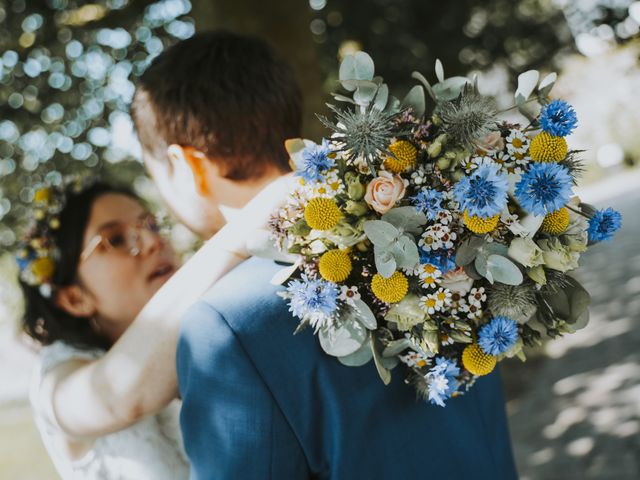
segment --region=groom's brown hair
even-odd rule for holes
[[[243,180],[260,177],[270,169],[288,170],[288,156],[284,148],[284,140],[300,136],[301,123],[302,97],[291,67],[279,57],[269,45],[260,39],[221,31],[197,34],[168,48],[155,59],[139,80],[132,106],[132,112],[138,135],[144,148],[160,161],[167,158],[166,148],[172,144],[194,147],[215,161],[225,177],[234,180]]]

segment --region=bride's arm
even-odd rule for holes
[[[263,225],[272,211],[285,200],[290,187],[289,180],[275,182],[253,199],[243,210],[243,214],[238,220],[225,226],[213,237],[157,292],[122,336],[101,359],[73,368],[55,369],[44,379],[52,402],[55,421],[69,436],[82,438],[95,437],[127,427],[145,415],[157,412],[178,395],[175,354],[180,319],[184,313],[209,287],[248,256],[245,246],[249,236]]]

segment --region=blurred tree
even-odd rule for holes
[[[317,14],[310,27],[319,42],[323,43],[322,67],[326,74],[335,78],[336,65],[335,51],[341,56],[355,49],[363,49],[373,56],[379,72],[390,84],[404,89],[411,83],[410,72],[416,69],[432,79],[435,59],[440,58],[443,62],[447,76],[463,75],[472,70],[489,70],[495,67],[505,68],[512,77],[528,69],[548,69],[553,67],[554,59],[559,52],[573,49],[573,42],[562,11],[547,0],[460,0],[452,2],[427,2],[420,0],[354,0],[347,2],[332,0],[308,0]]]
[[[140,163],[135,160],[139,149],[127,111],[134,89],[133,81],[168,43],[193,35],[193,22],[183,16],[191,9],[187,0],[136,1],[124,0],[97,0],[93,2],[64,0],[0,0],[0,195],[0,250],[14,245],[20,220],[26,217],[26,206],[33,196],[33,187],[44,180],[56,182],[65,174],[84,171],[104,174],[116,179],[132,181],[142,172]]]

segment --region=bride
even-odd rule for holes
[[[35,227],[31,230],[19,259],[22,285],[26,300],[25,331],[43,346],[33,382],[31,400],[37,425],[49,454],[63,479],[188,479],[188,464],[182,445],[178,422],[179,406],[175,369],[175,345],[180,317],[196,298],[219,278],[249,255],[248,237],[259,248],[260,225],[270,205],[276,207],[289,187],[285,178],[268,186],[216,235],[172,278],[178,267],[176,256],[169,244],[160,236],[152,215],[132,193],[99,183],[83,189],[69,188],[62,190],[51,187],[38,190],[34,200]]]

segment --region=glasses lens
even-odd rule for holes
[[[115,224],[103,230],[101,234],[104,243],[108,245],[111,249],[121,252],[126,253],[137,248],[138,238],[137,232],[131,226],[124,224]]]

